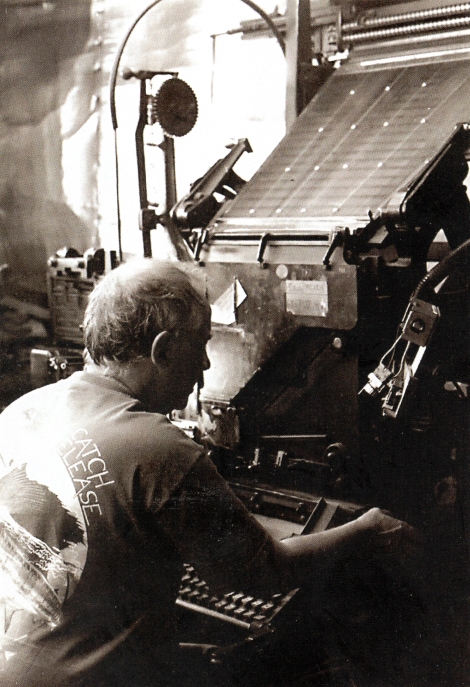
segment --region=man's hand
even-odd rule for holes
[[[371,535],[371,545],[379,553],[384,553],[404,557],[415,556],[419,551],[419,545],[422,540],[421,534],[414,528],[408,524],[391,516],[385,512],[378,508],[372,508],[359,518],[366,531]]]
[[[414,569],[420,558],[420,549],[419,544],[421,537],[418,531],[406,523],[390,516],[379,508],[372,508],[359,517],[342,525],[319,532],[286,539],[275,543],[277,551],[280,570],[287,570],[292,577],[292,585],[297,586],[311,579],[311,575],[315,574],[319,578],[327,574],[339,557],[343,556],[363,554],[403,564],[407,570]]]

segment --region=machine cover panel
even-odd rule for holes
[[[287,135],[223,215],[232,225],[236,218],[244,219],[285,218],[367,217],[369,210],[374,215],[384,208],[394,193],[405,188],[424,169],[452,135],[457,124],[470,119],[470,61],[464,60],[354,72],[338,69],[305,109]],[[218,233],[224,230],[223,222],[217,228]]]

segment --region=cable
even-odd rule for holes
[[[397,371],[394,375],[392,379],[397,379],[400,374],[404,368],[405,363],[407,354],[410,347],[410,343],[411,342],[407,341],[403,354],[400,361],[399,367]]]
[[[282,51],[285,55],[285,43],[283,39],[281,34],[275,24],[272,20],[260,7],[250,0],[240,0],[250,7],[255,11],[265,20],[279,44]]]
[[[117,78],[120,61],[124,50],[131,35],[135,27],[145,15],[145,14],[163,0],[155,0],[140,13],[133,22],[128,30],[117,51],[111,72],[110,81],[110,106],[113,129],[117,129],[118,125],[116,111],[115,95]],[[240,0],[255,11],[265,20],[279,44],[282,51],[285,55],[285,43],[280,32],[271,18],[260,7],[250,0]]]
[[[116,96],[116,85],[119,66],[122,55],[129,39],[134,29],[147,12],[163,0],[155,0],[150,5],[137,16],[125,35],[119,47],[115,57],[110,77],[110,109],[112,124],[114,132],[115,159],[116,175],[116,194],[117,226],[119,253],[119,259],[122,263],[122,226],[119,195],[119,166],[117,140],[117,129],[118,127],[115,96]]]
[[[390,348],[384,354],[380,360],[379,363],[390,368],[390,365],[393,361],[393,357],[395,350],[394,350],[398,344],[401,339],[401,335],[399,335]],[[386,365],[385,360],[386,356],[387,356],[391,353],[392,353],[392,357],[390,361],[390,364]]]
[[[122,242],[121,219],[120,203],[119,188],[119,173],[118,154],[117,135],[117,131],[118,130],[114,129],[114,145],[115,167],[116,198],[117,220],[118,244],[119,262],[121,263],[123,259]]]
[[[115,133],[114,139],[115,151],[116,177],[117,211],[117,228],[118,234],[119,256],[120,261],[122,261],[122,232],[120,208],[119,197],[119,177],[118,162],[117,139],[116,131],[118,127],[116,108],[116,87],[118,71],[123,52],[134,29],[139,22],[148,12],[163,0],[154,0],[151,4],[146,7],[135,19],[126,33],[116,53],[110,76],[110,93],[109,97],[111,118],[113,129]],[[256,12],[265,20],[279,44],[285,55],[285,43],[278,29],[270,17],[260,7],[250,0],[240,0]]]
[[[446,277],[447,277],[452,269],[457,266],[459,261],[470,248],[470,239],[468,239],[446,256],[422,278],[412,295],[410,301],[417,298],[423,298],[423,292],[429,292],[433,289]]]

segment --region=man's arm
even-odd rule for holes
[[[325,573],[337,559],[353,551],[394,555],[399,557],[411,554],[418,540],[417,532],[409,525],[388,515],[378,508],[372,508],[356,519],[341,526],[313,534],[294,537],[278,542],[274,542],[277,564],[291,578],[293,586],[312,580],[312,576]]]
[[[404,533],[412,533],[412,528],[375,508],[349,523],[323,532],[290,538],[280,542],[274,540],[238,499],[207,457],[201,456],[177,491],[157,516],[157,520],[179,549],[183,560],[193,565],[210,586],[223,591],[230,591],[237,588],[247,591],[251,589],[285,591],[322,577],[338,558],[352,551],[372,551],[379,549],[391,550],[401,544]]]

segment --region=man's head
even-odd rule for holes
[[[207,300],[199,293],[186,273],[175,264],[146,259],[135,259],[108,273],[92,292],[84,318],[84,338],[88,355],[96,365],[113,371],[113,376],[125,374],[128,385],[130,376],[137,394],[151,410],[162,412],[184,407],[195,383],[202,380],[202,372],[210,366],[205,349],[210,334],[210,309]]]

